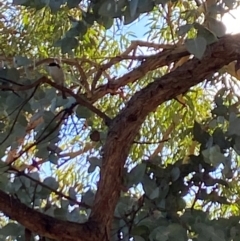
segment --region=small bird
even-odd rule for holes
[[[64,86],[65,76],[64,78],[64,73],[60,65],[55,62],[50,62],[48,66],[49,72],[50,75],[55,82],[62,85],[63,86]],[[62,91],[62,95],[63,99],[66,99],[66,96],[63,90]]]

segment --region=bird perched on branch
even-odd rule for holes
[[[54,81],[55,82],[58,84],[62,85],[62,87],[64,86],[65,78],[64,73],[61,67],[58,63],[54,62],[50,62],[52,63],[49,63],[48,67],[49,73],[51,77]],[[66,99],[66,96],[62,88],[62,95],[63,99]]]

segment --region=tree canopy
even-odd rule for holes
[[[171,0],[33,0],[0,1],[0,56],[1,60],[0,77],[0,210],[1,240],[80,241],[118,240],[141,241],[214,241],[238,241],[240,237],[239,175],[240,135],[240,97],[239,93],[240,65],[240,34],[228,35],[222,17],[238,7],[240,2],[236,0]],[[65,75],[64,85],[51,78],[47,65],[52,62],[60,63]],[[66,93],[67,99],[62,98],[62,92]]]

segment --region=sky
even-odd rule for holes
[[[240,32],[240,7],[236,9],[231,11],[230,14],[228,13],[223,16],[222,20],[226,27],[227,31],[226,33],[229,34],[235,34]],[[137,36],[138,41],[139,40],[142,40],[146,38],[144,38],[144,34],[147,30],[149,28],[145,26],[147,23],[147,15],[143,15],[140,19],[141,20],[137,20],[131,24],[124,27],[123,33],[126,32],[130,31],[134,32]],[[137,28],[137,32],[136,30]]]
[[[227,29],[227,33],[230,34],[235,34],[240,32],[240,7],[235,10],[231,11],[231,15],[229,14],[225,14],[223,18],[223,21]]]

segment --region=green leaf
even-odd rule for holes
[[[78,118],[82,118],[87,119],[91,117],[92,116],[92,112],[86,107],[82,106],[79,105],[77,109],[76,110],[76,114]]]
[[[14,0],[11,2],[15,5],[24,5],[28,3],[30,1],[28,0]]]
[[[229,118],[229,126],[227,132],[227,133],[229,136],[234,135],[238,135],[239,132],[240,134],[240,118],[238,117],[237,117],[235,113],[231,112]]]
[[[130,10],[130,16],[133,17],[135,16],[139,1],[140,0],[130,0],[129,4]]]
[[[170,174],[173,182],[177,180],[180,176],[180,171],[179,167],[175,167],[171,170]]]
[[[163,5],[167,3],[168,2],[170,1],[168,0],[155,0],[155,3],[158,4],[163,4]]]
[[[60,200],[61,202],[61,208],[66,209],[68,209],[69,205],[69,200],[62,199]]]
[[[36,181],[40,181],[40,177],[38,172],[30,172],[32,173],[28,173],[28,177],[29,176],[36,180]]]
[[[197,23],[194,24],[195,29],[199,30],[198,31],[198,35],[196,36],[203,37],[207,42],[207,44],[211,44],[217,41],[218,40],[216,35],[208,29],[201,25]]]
[[[158,186],[157,188],[155,188],[149,196],[150,199],[152,200],[159,197],[160,191]]]
[[[146,195],[149,196],[152,194],[157,187],[157,186],[156,182],[149,178],[149,176],[145,175],[144,176],[144,177],[142,181],[143,188]]]
[[[50,8],[52,12],[52,13],[56,13],[60,8],[62,4],[62,1],[56,0],[50,0],[48,4],[48,5]]]
[[[46,7],[46,0],[34,0],[36,1],[30,0],[13,0],[13,4],[18,5],[26,6],[27,7],[32,7],[36,9],[37,10],[38,10],[44,7],[45,5]]]
[[[205,52],[207,44],[207,42],[203,37],[199,36],[197,38],[193,39],[187,39],[185,43],[187,50],[197,58],[200,59],[202,58]]]
[[[48,155],[48,159],[52,164],[57,165],[59,164],[59,159],[55,153],[51,153]],[[44,157],[46,153],[47,156],[48,152],[46,148],[45,151],[43,148],[42,153]],[[38,153],[38,157],[40,155],[39,151]]]
[[[36,145],[37,152],[36,153],[36,157],[43,158],[45,159],[49,157],[49,150],[48,152],[47,148],[49,144],[48,142],[40,142],[40,143]]]
[[[79,208],[75,208],[69,213],[68,214],[68,221],[74,222],[83,223],[87,221],[87,215],[81,214],[80,215],[81,210]]]
[[[75,189],[76,188],[70,187],[69,190],[69,197],[75,200],[77,200],[76,197],[77,193]],[[71,206],[75,205],[75,202],[70,201],[69,203]]]
[[[16,65],[20,67],[23,66],[27,66],[31,64],[32,64],[32,62],[29,58],[22,56],[15,56],[14,60],[16,61],[14,61]]]
[[[222,241],[226,241],[224,234],[222,230],[217,230],[212,226],[209,225],[205,223],[195,223],[194,225],[193,223],[193,228],[196,230],[199,235],[200,240],[205,240]]]
[[[213,142],[219,146],[221,150],[222,149],[225,149],[230,148],[230,144],[229,143],[226,139],[226,138],[225,134],[224,134],[222,129],[218,128],[216,128],[213,133],[212,135],[213,139]]]
[[[194,122],[193,131],[194,140],[195,140],[202,144],[207,144],[205,143],[209,140],[210,136],[207,132],[203,130],[200,124],[196,122]]]
[[[72,53],[72,49],[75,49],[79,44],[78,40],[74,37],[67,37],[65,38],[60,41],[61,49],[63,54]]]
[[[67,209],[63,208],[56,208],[54,211],[54,217],[58,219],[65,220],[66,220],[68,212]]]
[[[141,164],[136,165],[130,172],[128,175],[129,184],[133,185],[137,185],[140,181],[141,182],[144,176],[146,168],[146,164],[145,163],[141,163]]]
[[[43,199],[44,199],[48,198],[51,193],[51,190],[47,188],[44,187],[38,191],[39,196]]]
[[[136,235],[134,235],[133,238],[134,241],[145,241],[145,239],[140,236]]]
[[[4,235],[2,236],[6,237],[10,236],[15,237],[21,234],[23,234],[23,227],[18,224],[14,223],[9,223],[5,225],[6,226],[1,227],[0,231],[0,235]]]
[[[88,204],[86,205],[92,206],[94,200],[95,194],[90,188],[86,193],[83,194],[82,198],[82,202]]]
[[[20,78],[20,74],[18,70],[15,68],[11,68],[7,70],[7,74],[6,78],[13,81],[17,82]]]
[[[116,17],[120,17],[122,14],[122,9],[126,4],[126,0],[113,1],[111,0],[107,0],[102,3],[102,4],[99,8],[98,13],[103,16],[115,18]]]
[[[228,113],[228,108],[224,105],[219,105],[211,111],[213,115],[222,116],[226,116]]]
[[[105,27],[105,29],[108,29],[112,27],[113,23],[113,18],[109,17],[101,16],[101,17],[97,19],[97,22],[101,25]]]
[[[72,21],[72,23],[73,27],[68,31],[67,32],[65,37],[68,38],[80,37],[82,39],[85,34],[86,34],[88,28],[86,27],[88,27],[84,21]]]
[[[0,161],[0,173],[4,173],[5,171],[9,169],[9,165],[5,162],[1,160]],[[1,179],[0,177],[0,181],[1,183]]]
[[[82,0],[68,0],[67,2],[67,6],[70,8],[74,8],[78,6]]]
[[[12,185],[10,186],[9,184],[8,186],[9,179],[9,175],[5,172],[4,173],[4,169],[0,167],[0,189],[4,191],[7,191],[8,192],[10,188],[11,191],[12,187]],[[9,168],[9,166],[7,166],[6,168],[5,166],[5,170],[6,172]],[[15,193],[14,191],[13,193]]]
[[[191,24],[186,24],[181,26],[180,26],[177,33],[178,33],[179,36],[186,35],[184,34],[188,33],[188,31],[194,26]]]
[[[57,190],[59,186],[59,184],[56,180],[56,179],[52,177],[48,177],[44,179],[43,183],[48,186],[55,190]]]
[[[226,158],[220,151],[220,149],[218,145],[215,145],[211,147],[203,151],[202,150],[202,154],[204,158],[205,162],[206,162],[213,165],[214,167],[218,167],[219,165],[220,164],[225,163]]]
[[[154,7],[154,2],[151,0],[141,0],[137,2],[139,3],[138,4],[137,13],[144,13],[152,11]]]
[[[137,19],[140,15],[140,13],[136,13],[136,14],[132,16],[131,14],[131,10],[129,6],[125,9],[124,14],[124,25],[130,24],[131,23]]]
[[[9,95],[6,100],[7,106],[6,112],[7,111],[9,113],[10,113],[14,110],[18,109],[22,104],[22,100],[19,96],[10,94]],[[15,116],[13,115],[9,117],[13,117],[15,120]]]
[[[31,180],[28,178],[24,176],[20,176],[19,179],[23,186],[27,189],[29,189],[31,185]]]
[[[162,241],[168,241],[169,239],[169,232],[167,227],[161,226],[156,228],[150,233],[149,237],[150,241],[157,241],[155,240]]]
[[[169,240],[173,240],[184,241],[188,240],[187,234],[187,230],[183,228],[180,224],[175,223],[168,225],[169,234],[170,232],[169,239]]]
[[[89,168],[88,169],[88,173],[91,173],[95,171],[96,167],[101,167],[102,163],[102,159],[95,157],[92,157],[88,158],[88,160],[90,164]]]

